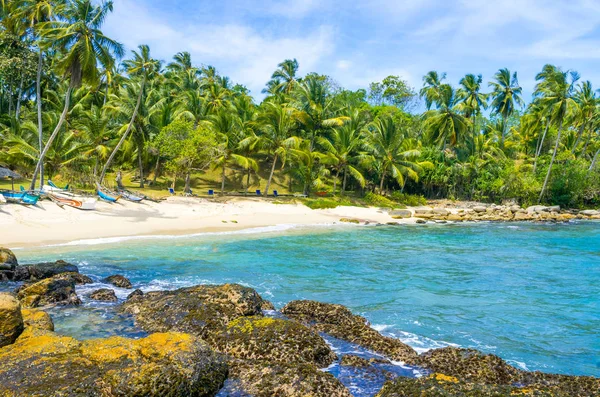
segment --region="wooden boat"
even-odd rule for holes
[[[133,202],[141,202],[145,197],[125,189],[119,189],[118,192],[121,196],[123,198],[126,200]]]
[[[40,198],[40,195],[25,191],[23,187],[21,187],[21,191],[17,192],[18,191],[6,190],[0,191],[0,194],[5,198],[6,202],[11,203],[15,203],[27,205],[36,205]]]
[[[63,188],[61,188],[56,185],[50,180],[48,180],[48,184],[43,186],[43,189],[41,189],[45,192],[65,192],[69,190],[69,186],[68,184]]]
[[[116,195],[103,188],[99,185],[101,184],[96,183],[97,189],[97,193],[100,198],[108,202],[117,202],[121,196],[120,195]]]
[[[47,192],[48,197],[59,206],[64,206],[64,205],[83,210],[95,210],[97,200],[92,198],[78,197],[74,195],[66,193],[52,192]]]

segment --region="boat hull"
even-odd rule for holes
[[[94,210],[96,207],[96,200],[92,199],[88,199],[78,198],[74,196],[69,196],[62,194],[52,193],[48,193],[48,196],[55,202],[60,205],[64,205],[83,210]]]

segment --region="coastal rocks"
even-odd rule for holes
[[[93,293],[90,294],[90,298],[94,300],[108,302],[115,302],[118,300],[115,294],[114,290],[105,288],[91,292]]]
[[[473,206],[473,211],[477,213],[485,213],[487,211],[487,207],[483,206],[475,206],[474,208]]]
[[[275,310],[275,307],[272,302],[271,302],[267,300],[263,300],[261,303],[261,311],[271,311]]]
[[[56,279],[60,279],[71,280],[77,285],[83,285],[93,283],[93,280],[89,277],[77,272],[68,272],[64,273],[61,273],[53,277]]]
[[[23,306],[29,308],[33,308],[50,304],[67,305],[79,305],[81,302],[75,292],[75,284],[73,280],[69,278],[63,278],[59,275],[54,277],[48,278],[30,285],[25,285],[18,290],[17,297]]]
[[[6,293],[0,293],[0,347],[2,347],[13,343],[24,329],[24,325],[20,305],[16,298],[12,294]]]
[[[368,360],[364,358],[352,354],[348,354],[341,357],[340,364],[342,366],[348,366],[361,368],[362,367],[371,367],[374,363],[385,364],[389,364],[390,362],[384,359],[378,359],[372,358]]]
[[[132,288],[132,284],[131,283],[127,278],[122,275],[116,274],[118,275],[113,275],[106,278],[102,281],[108,283],[120,288],[130,289]]]
[[[139,289],[135,289],[134,291],[130,293],[127,297],[127,299],[131,299],[137,296],[142,296],[144,292]]]
[[[370,327],[367,321],[362,317],[353,314],[345,307],[340,305],[323,303],[312,301],[292,301],[282,309],[282,313],[291,318],[302,322],[320,332],[324,332],[334,337],[354,343],[398,361],[402,361],[408,364],[418,363],[418,355],[413,349],[397,339],[384,336]]]
[[[426,220],[422,219],[417,219],[415,222],[418,224],[426,224],[427,222]]]
[[[339,221],[343,223],[349,223],[356,224],[360,224],[360,220],[359,219],[349,218],[341,218]]]
[[[205,336],[212,331],[218,331],[224,327],[231,321],[239,317],[261,315],[263,300],[255,290],[235,284],[226,284],[224,285],[202,285],[170,291],[163,291],[149,292],[139,296],[135,296],[125,302],[122,307],[123,311],[134,315],[136,324],[148,332],[165,332],[171,330]]]
[[[0,247],[0,281],[5,281],[12,280],[14,276],[14,272],[18,264],[17,259],[13,252],[7,248]]]
[[[389,212],[389,214],[392,218],[396,219],[400,219],[411,218],[412,216],[412,211],[403,209],[401,210],[394,210]]]
[[[242,362],[232,365],[230,378],[236,383],[227,389],[229,395],[235,396],[240,395],[245,396],[250,395],[256,397],[270,397],[274,396],[281,397],[352,397],[351,393],[332,374],[318,370],[314,365],[295,363],[291,364],[259,362],[247,363]]]
[[[593,216],[600,215],[600,212],[595,210],[584,210],[579,212],[579,215],[588,216]]]
[[[46,312],[41,310],[31,309],[22,309],[21,311],[25,328],[29,327],[44,330],[50,331],[54,331],[54,324],[52,319],[50,315]]]
[[[49,262],[30,265],[24,265],[18,266],[15,270],[13,281],[38,281],[52,277],[62,273],[79,273],[78,267],[62,260],[54,262]]]
[[[314,331],[295,321],[264,317],[253,316],[239,318],[230,322],[222,332],[216,333],[208,338],[209,343],[218,351],[238,359],[286,363],[290,364],[297,363],[306,363],[315,365],[321,368],[330,365],[336,357],[324,340]]]
[[[27,328],[15,343],[0,350],[0,380],[0,395],[11,396],[25,395],[34,396],[214,396],[220,388],[227,377],[227,364],[198,338],[191,335],[175,333],[153,334],[143,339],[135,340],[119,337],[91,340],[80,342],[72,338],[57,335],[52,332]]]

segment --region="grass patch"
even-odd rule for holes
[[[374,206],[386,208],[399,208],[399,205],[395,202],[381,195],[376,194],[370,192],[365,195],[364,199],[365,203],[371,206]]]
[[[391,199],[401,204],[408,206],[422,206],[427,205],[427,201],[424,196],[416,195],[405,194],[398,191],[394,191],[391,195]]]
[[[352,206],[357,204],[348,198],[344,197],[332,197],[330,198],[307,198],[301,199],[301,202],[308,207],[312,209],[330,209],[335,208],[339,206]]]

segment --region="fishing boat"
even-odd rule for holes
[[[97,200],[92,198],[79,197],[69,193],[63,192],[45,192],[51,200],[61,207],[66,205],[75,208],[83,210],[94,210],[96,206]]]
[[[119,189],[118,192],[121,196],[123,198],[126,200],[133,202],[141,202],[145,197],[136,193],[129,191],[125,189]]]
[[[40,195],[32,193],[25,191],[23,187],[21,187],[21,191],[8,190],[4,190],[0,191],[0,194],[5,198],[6,202],[10,203],[14,203],[28,205],[36,205],[40,198]]]
[[[97,189],[97,193],[100,198],[105,201],[114,203],[118,201],[121,196],[110,192],[108,190],[104,189],[99,185],[101,184],[96,183]]]
[[[63,188],[61,188],[56,185],[50,180],[48,180],[48,184],[43,186],[43,189],[41,189],[45,192],[65,192],[69,190],[69,186],[68,184]]]

